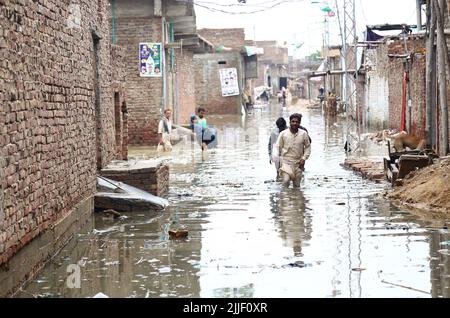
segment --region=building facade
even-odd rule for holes
[[[122,89],[125,80],[118,69],[123,64],[119,50],[112,47],[109,23],[110,9],[107,0],[92,1],[76,0],[66,2],[37,0],[0,2],[0,123],[0,274],[1,296],[6,294],[33,273],[42,264],[64,245],[78,227],[89,218],[93,210],[93,196],[95,192],[97,171],[112,160],[126,157],[123,147],[126,142],[126,95]],[[14,255],[22,253],[26,261],[16,266],[8,266]]]
[[[242,94],[246,90],[251,96],[254,87],[253,80],[257,73],[257,62],[256,51],[252,56],[246,48],[245,33],[243,28],[236,28],[232,29],[202,29],[198,30],[200,36],[213,45],[216,53],[202,54],[194,54],[195,71],[196,99],[198,106],[205,107],[210,114],[241,114],[243,102]],[[234,68],[236,72],[235,80],[238,86],[234,93],[228,96],[223,91],[224,79],[222,73]]]
[[[151,1],[137,0],[110,0],[111,7],[113,12],[111,23],[114,43],[125,48],[125,64],[127,79],[125,87],[128,97],[128,121],[129,129],[128,134],[129,144],[136,145],[155,145],[158,141],[157,126],[164,109],[172,108],[174,123],[183,124],[189,124],[189,115],[194,112],[196,106],[194,81],[193,56],[194,52],[211,49],[200,40],[196,33],[196,21],[194,7],[192,1],[158,0]],[[141,62],[141,45],[146,43],[152,46],[159,45],[160,50],[157,64],[158,74],[143,75],[140,68]]]

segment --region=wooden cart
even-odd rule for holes
[[[400,152],[391,152],[390,144],[388,141],[389,156],[384,158],[384,169],[386,177],[391,183],[392,186],[394,186],[411,172],[425,167],[433,163],[433,156],[430,156],[427,151],[416,150]]]

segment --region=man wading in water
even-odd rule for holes
[[[311,153],[311,143],[307,132],[299,129],[301,121],[302,115],[297,113],[290,116],[290,128],[281,132],[278,138],[277,143],[279,149],[281,165],[280,168],[280,175],[283,185],[284,186],[289,187],[291,180],[294,187],[299,187],[306,160],[308,159]]]

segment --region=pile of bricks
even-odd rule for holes
[[[383,180],[385,180],[384,167],[383,162],[375,162],[367,158],[351,158],[345,160],[344,165],[346,167],[353,170],[356,173],[360,175],[364,178],[379,183]]]

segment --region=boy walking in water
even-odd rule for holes
[[[199,107],[197,111],[198,119],[198,124],[201,125],[202,129],[202,150],[207,150],[209,144],[213,142],[216,138],[215,135],[210,135],[210,131],[209,130],[207,131],[208,126],[207,125],[206,119],[204,116],[206,111],[204,107]],[[205,134],[206,131],[209,134]]]

